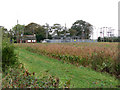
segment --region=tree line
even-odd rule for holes
[[[10,39],[15,41],[15,43],[19,35],[31,35],[36,34],[36,38],[39,43],[41,40],[48,39],[52,39],[54,37],[60,37],[62,34],[63,36],[67,35],[68,32],[69,34],[68,33],[69,37],[74,37],[76,36],[80,38],[78,39],[90,39],[91,33],[92,35],[93,25],[85,21],[81,20],[78,20],[76,21],[72,24],[71,28],[68,28],[65,26],[60,25],[62,24],[56,23],[51,26],[47,23],[45,25],[41,25],[36,23],[32,23],[34,22],[27,24],[29,25],[24,25],[18,24],[13,27],[13,28],[8,31],[7,29],[3,27],[3,30]]]
[[[103,37],[105,38],[98,37],[97,41],[100,42],[120,42],[120,37]]]

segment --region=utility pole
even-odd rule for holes
[[[108,28],[107,32],[107,36],[109,39],[109,29],[111,28]]]
[[[49,26],[46,22],[46,27],[45,25],[46,29],[46,39],[48,39],[48,30]]]
[[[97,40],[98,38],[98,32],[99,28],[97,27],[96,26],[97,36]]]
[[[99,34],[98,36],[99,27],[97,27],[97,40],[98,38]]]
[[[17,24],[16,28],[17,34],[17,44],[18,42],[19,35],[18,28],[18,21],[17,19]]]
[[[116,29],[112,29],[112,43],[114,39],[114,30]]]
[[[65,39],[64,40],[66,41],[66,22],[65,24],[65,28],[64,37]]]
[[[84,37],[84,31],[82,26],[82,41]]]
[[[101,42],[102,40],[102,28],[100,28],[100,32]]]
[[[48,39],[48,30],[46,28],[46,39]]]
[[[92,31],[92,41],[93,39],[93,37],[94,33],[93,32],[96,30],[93,30],[97,28],[95,26]]]
[[[108,39],[110,39],[110,32],[111,34],[110,30],[111,32],[111,27],[109,27],[109,29],[107,33],[108,33]]]
[[[4,31],[2,30],[2,26],[0,26],[0,44],[1,44],[1,46],[0,46],[0,51],[2,51],[1,47],[2,48],[2,32]],[[0,52],[1,53],[1,52]],[[1,55],[1,54],[0,54]],[[2,60],[2,59],[1,60]]]
[[[65,24],[65,38],[66,36],[66,22]]]
[[[107,33],[108,27],[106,27],[105,31],[106,29],[106,36],[107,38]],[[106,43],[108,41],[106,37]]]
[[[104,41],[104,31],[105,27],[103,27],[103,43]]]
[[[23,39],[24,27],[22,29],[21,40],[21,44],[23,41]]]

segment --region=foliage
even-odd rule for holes
[[[98,37],[97,41],[100,42],[101,41],[101,37]]]
[[[41,26],[39,24],[36,24],[36,23],[29,23],[28,25],[25,26],[25,30],[24,33],[25,35],[37,34],[39,32],[40,32],[39,29],[36,28],[41,28]],[[43,28],[42,29],[43,29]],[[40,29],[41,30],[41,29]]]
[[[75,65],[79,66],[82,65],[86,67],[90,67],[97,71],[106,72],[111,73],[109,74],[113,74],[117,76],[119,75],[115,72],[119,73],[119,67],[118,63],[116,63],[118,60],[117,56],[118,50],[118,46],[117,48],[118,43],[93,43],[95,44],[91,43],[75,43],[77,44],[72,43],[70,44],[24,44],[18,45],[25,48],[28,48],[29,46],[29,51],[40,54],[49,56],[50,57],[60,60],[65,61],[63,62],[68,62]],[[112,46],[112,50],[111,48]],[[116,68],[117,66],[117,70]]]
[[[91,24],[85,21],[81,20],[76,20],[78,21],[74,22],[71,28],[72,29],[77,31],[77,36],[80,36],[80,38],[89,39],[90,37],[91,32],[92,34],[92,29],[93,29]]]
[[[10,43],[10,40],[7,29],[3,28],[2,31],[3,29],[2,42],[2,71],[4,72],[8,69],[15,66],[16,64],[17,66],[18,61],[17,56],[14,51],[15,46],[14,48],[13,44]]]
[[[2,69],[4,73],[5,71],[6,70],[10,68],[15,66],[16,64],[17,66],[18,61],[17,56],[14,51],[14,47],[15,48],[12,44],[11,45],[8,38],[8,40],[4,39],[3,38],[2,49]]]
[[[3,74],[3,78],[2,83],[2,85],[3,83],[2,88],[58,88],[59,86],[59,82],[60,82],[59,78],[54,76],[48,75],[47,74],[43,76],[45,77],[41,78],[36,78],[35,75],[36,73],[35,72],[31,73],[27,70],[25,68],[21,62],[19,65],[20,66],[15,67]],[[67,84],[66,88],[68,86]]]
[[[27,69],[31,72],[35,72],[36,73],[35,75],[40,78],[44,77],[47,74],[49,74],[53,76],[59,77],[60,81],[59,87],[61,88],[62,87],[70,84],[70,88],[96,88],[104,87],[109,88],[116,87],[119,83],[114,76],[110,76],[109,74],[105,73],[103,73],[97,72],[89,68],[83,67],[84,66],[77,67],[66,62],[64,64],[62,59],[61,61],[60,61],[46,56],[34,53],[30,52],[29,51],[22,48],[18,48],[17,47],[16,52],[19,52],[19,58],[20,62],[24,64]],[[66,83],[64,86],[65,81]]]
[[[112,60],[110,56],[107,56],[107,58],[104,54],[104,51],[100,51],[102,52],[94,52],[92,57],[91,58],[91,64],[92,64],[91,68],[97,71],[103,72],[107,72],[111,74],[112,73],[114,73],[114,69],[115,69],[113,65],[114,65],[114,61]]]
[[[59,78],[53,76],[47,75],[40,79],[37,79],[35,76],[34,78],[35,72],[31,73],[29,73],[27,69],[26,71],[25,68],[22,63],[20,64],[16,55],[14,51],[14,47],[15,48],[12,44],[11,45],[8,39],[4,39],[3,41],[2,54],[2,69],[3,73],[2,88],[26,88],[24,87],[29,88],[58,88],[59,86]]]
[[[15,36],[19,34],[25,33],[24,32],[25,25],[22,25],[18,24],[16,25],[12,28],[12,32],[13,31]]]
[[[15,25],[11,30],[10,28],[9,35],[9,39],[10,37],[12,41],[12,38],[16,44],[17,38],[18,38],[22,35],[20,34],[24,34],[25,25],[22,25],[19,24]]]
[[[8,30],[5,28],[3,27],[1,28],[2,32],[2,39],[8,38]]]
[[[25,26],[25,30],[24,34],[26,35],[30,35],[33,34],[31,35],[36,34],[36,38],[39,43],[40,41],[45,39],[46,37],[46,30],[45,26],[42,26],[38,24],[34,23],[31,23]],[[48,31],[48,38],[51,38],[51,36]],[[49,25],[46,27],[49,28]]]
[[[105,38],[98,37],[98,40],[96,41],[101,42],[120,42],[120,38],[118,37],[103,37]]]
[[[53,34],[57,34],[57,36],[60,36],[60,32],[61,32],[63,28],[64,27],[57,23],[52,26],[52,31],[54,31]]]
[[[77,20],[72,26],[70,30],[66,30],[66,27],[64,27],[60,24],[56,23],[52,25],[54,26],[48,26],[50,25],[46,23],[46,25],[42,25],[42,26],[36,23],[34,23],[32,22],[25,26],[26,25],[22,25],[18,24],[13,27],[12,30],[8,31],[10,32],[8,33],[10,38],[15,40],[22,34],[27,35],[31,35],[36,34],[37,41],[39,42],[44,39],[53,39],[51,38],[57,34],[56,38],[57,37],[60,37],[61,33],[62,34],[66,35],[64,34],[68,32],[70,33],[70,36],[76,36],[76,35],[80,37],[80,38],[89,39],[92,32],[92,25],[89,23],[82,20]]]
[[[37,41],[41,42],[40,41],[40,40],[44,40],[46,37],[45,36],[46,34],[44,29],[38,28],[38,32],[35,33],[37,33],[36,36]]]
[[[77,35],[77,31],[72,29],[69,29],[70,35],[71,36],[76,36]]]

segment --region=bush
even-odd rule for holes
[[[97,41],[100,42],[101,41],[101,37],[98,37]]]
[[[108,56],[104,56],[104,51],[103,53],[99,52],[95,52],[92,57],[91,60],[91,68],[97,71],[111,73],[109,74],[114,74],[115,70],[114,66],[115,64],[113,60],[112,61],[111,57]]]
[[[118,77],[120,74],[120,61],[116,61],[118,62],[115,62],[115,73]],[[120,78],[120,77],[119,76],[119,78]]]
[[[14,67],[18,62],[17,57],[14,51],[14,46],[8,42],[10,40],[6,41],[8,40],[4,40],[2,44],[2,71],[5,72],[5,70],[9,69],[10,67]]]
[[[26,70],[22,63],[17,66],[13,68],[6,73],[4,73],[2,83],[2,88],[59,88],[60,86],[59,87],[60,83],[60,79],[57,77],[49,75],[47,74],[43,76],[45,77],[40,78],[36,78],[35,76],[35,72],[31,73],[27,71],[29,70]],[[70,87],[70,82],[71,81],[66,81],[65,86],[62,86],[63,88],[68,87]],[[69,82],[69,84],[67,83]]]

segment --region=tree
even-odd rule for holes
[[[15,25],[12,29],[12,30],[14,33],[16,35],[24,33],[24,31],[25,25],[22,25],[19,24]]]
[[[35,29],[35,31],[36,37],[38,42],[45,39],[46,37],[46,33],[44,27],[40,26],[39,27]]]
[[[25,26],[25,33],[24,33],[25,35],[33,35],[33,34],[36,34],[36,38],[38,42],[42,40],[46,39],[46,30],[48,30],[49,27],[49,25],[47,24],[42,26],[36,23],[31,23]],[[49,33],[48,33],[48,38],[50,37]],[[44,27],[46,26],[47,28]],[[46,25],[47,25],[47,26]]]
[[[40,25],[32,22],[32,23],[29,24],[25,26],[25,30],[24,34],[27,35],[36,34],[37,31],[35,31],[39,29],[36,29],[40,27]]]
[[[4,38],[8,38],[8,31],[5,27],[1,27],[2,33],[2,37],[4,41]]]
[[[42,26],[45,30],[46,34],[46,39],[51,39],[53,37],[49,34],[53,31],[50,30],[52,30],[48,23],[46,23],[46,24]]]
[[[89,39],[93,29],[91,24],[85,21],[81,20],[76,20],[78,21],[74,22],[71,28],[72,29],[77,31],[76,37],[77,36],[78,36],[83,39]]]
[[[70,35],[71,36],[76,36],[77,35],[77,31],[72,29],[69,29]]]
[[[19,36],[22,36],[20,35],[25,33],[24,32],[25,25],[22,25],[19,24],[15,25],[12,29],[12,31],[11,29],[9,33],[12,34],[12,38],[16,41],[14,42],[18,42]]]
[[[52,26],[53,35],[57,34],[57,36],[60,36],[60,32],[61,32],[63,28],[60,24],[57,23]]]

